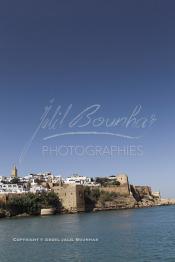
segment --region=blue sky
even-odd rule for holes
[[[175,87],[174,67],[175,57],[175,22],[174,11],[175,5],[173,1],[126,1],[67,1],[32,1],[24,3],[24,1],[7,1],[1,4],[0,13],[0,123],[0,174],[9,176],[12,165],[16,163],[20,175],[25,175],[31,172],[51,171],[55,174],[69,175],[75,173],[91,176],[104,176],[124,172],[128,174],[131,183],[138,184],[149,184],[156,190],[160,190],[164,196],[175,197],[174,186],[175,180],[174,176],[175,172],[174,162],[175,148],[174,131],[175,125],[174,121],[175,109],[174,103]],[[141,105],[142,109],[138,117],[150,117],[153,113],[158,119],[151,128],[108,128],[104,126],[97,128],[90,126],[72,129],[68,125],[72,118],[89,106],[98,104],[102,107],[92,118],[102,117],[111,119],[129,115],[136,105]],[[63,145],[102,146],[125,146],[130,145],[143,145],[143,156],[104,156],[99,157],[71,155],[66,157],[42,156],[42,145],[55,146]],[[63,126],[55,131],[41,129],[36,136],[21,163],[19,163],[19,157],[24,147],[38,126],[45,107],[51,99],[54,99],[51,117],[59,104],[63,113],[71,103],[73,107]],[[141,135],[140,139],[135,141],[117,137],[84,135],[58,137],[48,141],[43,141],[44,137],[56,133],[80,130],[86,131],[118,132],[135,136]]]

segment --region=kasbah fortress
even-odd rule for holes
[[[124,208],[131,208],[145,206],[152,206],[159,203],[160,199],[160,193],[158,192],[153,193],[150,187],[146,186],[136,186],[130,185],[128,180],[128,176],[124,174],[116,176],[116,180],[120,183],[117,185],[100,186],[96,187],[89,187],[91,191],[96,190],[103,192],[115,193],[117,197],[109,201],[105,201],[104,206],[97,202],[92,211],[111,209]],[[80,212],[85,211],[86,207],[85,202],[85,187],[82,185],[67,184],[53,185],[52,183],[51,187],[54,192],[57,193],[65,209],[71,212]]]
[[[57,194],[61,202],[63,208],[66,212],[71,213],[88,211],[92,211],[117,209],[147,207],[158,205],[167,204],[172,204],[167,201],[160,198],[160,192],[152,192],[151,187],[147,186],[135,186],[130,184],[128,178],[127,174],[120,174],[111,177],[115,183],[105,185],[96,183],[92,185],[79,184],[73,183],[66,183],[62,180],[55,182],[52,175],[52,179],[48,176],[47,180],[40,182],[40,186],[54,192]],[[88,204],[86,200],[87,192],[86,192],[88,187],[88,192],[99,192],[99,194],[105,194],[112,196],[107,198],[103,203],[97,200],[93,203]],[[0,202],[4,203],[14,196],[14,193],[6,193],[0,192]],[[16,167],[12,171],[12,177],[17,177],[17,171]]]

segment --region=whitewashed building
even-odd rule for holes
[[[94,183],[90,177],[75,175],[65,178],[64,183],[67,184],[74,184],[92,186],[94,185]]]
[[[13,184],[8,184],[0,183],[0,193],[22,193],[26,192],[25,187],[24,189],[23,185]]]

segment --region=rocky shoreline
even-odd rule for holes
[[[150,204],[146,203],[147,204],[143,203],[138,203],[137,205],[133,206],[129,206],[115,207],[111,206],[107,207],[97,207],[93,209],[93,212],[100,211],[115,210],[133,209],[148,208],[158,207],[163,206],[168,206],[175,205],[175,203],[165,202],[167,203],[159,203],[155,204],[151,203]]]
[[[173,199],[162,199],[158,200],[150,199],[144,199],[144,197],[141,201],[137,201],[132,197],[134,196],[131,196],[127,197],[121,197],[116,200],[118,201],[112,200],[114,201],[106,201],[104,205],[101,205],[103,204],[97,202],[97,203],[93,210],[91,211],[110,210],[115,210],[128,209],[147,208],[153,207],[166,206],[175,205],[175,200]]]
[[[121,198],[120,201],[118,199],[117,203],[117,205],[115,201],[106,201],[104,206],[103,206],[99,203],[97,203],[95,207],[91,210],[86,210],[85,212],[81,212],[81,213],[92,212],[104,211],[119,210],[131,209],[148,208],[164,206],[168,206],[175,205],[175,199],[163,199],[158,201],[144,200],[137,202],[131,197],[127,197],[129,198]],[[32,213],[32,215],[25,213],[14,215],[10,214],[10,212],[6,210],[1,208],[0,211],[0,218],[20,217],[24,217],[39,216],[39,215],[44,216],[59,214],[67,214],[78,213],[76,212],[70,212],[66,210],[62,210],[61,212],[56,212],[56,210],[50,210],[50,208],[46,209],[41,209],[41,212],[37,214],[33,215]]]

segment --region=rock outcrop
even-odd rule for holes
[[[104,210],[120,209],[124,209],[133,208],[136,206],[137,202],[134,198],[133,196],[124,197],[120,196],[115,198],[111,201],[105,201],[103,204],[101,201],[97,201],[97,204],[96,202],[94,209],[93,207],[93,211]]]

